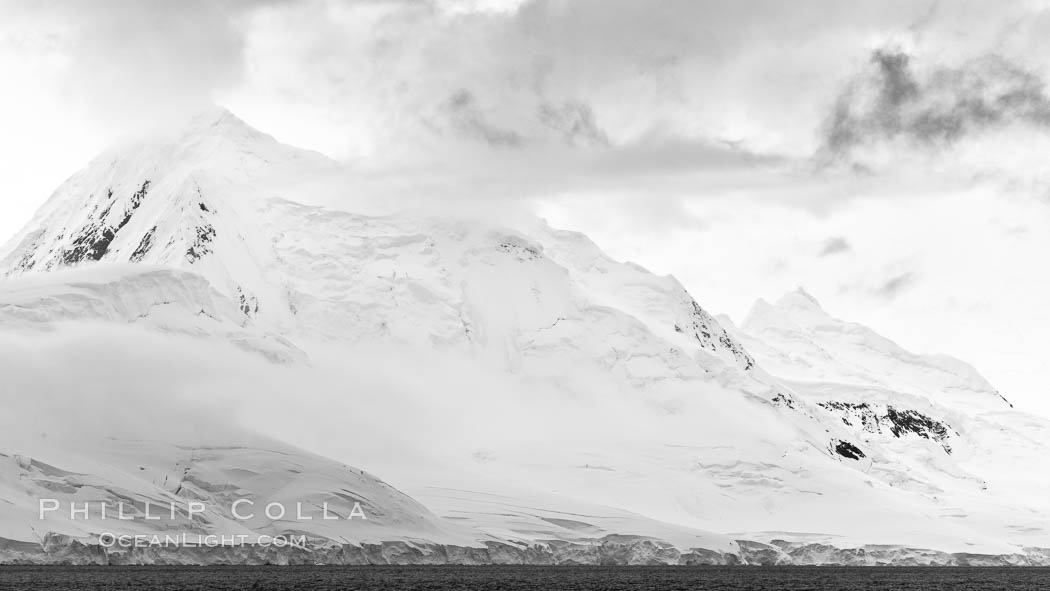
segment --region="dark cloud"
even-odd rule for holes
[[[451,127],[460,134],[469,138],[483,141],[491,146],[502,147],[519,147],[525,143],[525,138],[519,133],[511,129],[501,128],[490,123],[474,94],[466,90],[460,90],[451,95],[444,103],[441,109],[446,116]]]
[[[609,140],[605,132],[597,125],[593,111],[589,105],[578,101],[567,101],[559,105],[547,102],[542,103],[538,109],[538,116],[541,123],[560,134],[566,143],[576,145],[609,146]]]
[[[827,124],[824,142],[826,151],[831,155],[847,155],[857,148],[886,141],[903,140],[928,148],[949,146],[968,135],[1016,124],[1045,128],[1050,126],[1050,100],[1042,78],[996,54],[968,61],[957,67],[939,66],[920,72],[913,66],[913,57],[899,50],[882,49],[872,53],[869,68],[840,94]]]
[[[823,257],[852,251],[852,247],[846,239],[842,237],[834,237],[827,240],[824,244],[819,256]]]
[[[912,286],[917,280],[917,276],[912,272],[907,272],[890,278],[873,291],[875,294],[886,299],[893,299],[903,291]]]
[[[569,146],[609,146],[610,142],[604,130],[598,125],[592,108],[584,102],[573,100],[558,102],[546,100],[541,96],[534,97],[537,104],[533,116],[513,117],[521,130],[494,123],[491,117],[502,114],[506,120],[507,113],[495,108],[486,109],[475,93],[464,88],[453,93],[441,103],[438,109],[440,121],[431,122],[431,128],[440,133],[450,129],[460,136],[479,141],[493,147],[519,147],[554,136]]]

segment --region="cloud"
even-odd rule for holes
[[[521,380],[496,364],[430,347],[372,342],[352,347],[310,344],[311,364],[275,365],[232,346],[203,337],[158,333],[138,326],[67,322],[50,325],[46,331],[11,329],[0,334],[0,451],[42,455],[55,451],[72,455],[102,440],[162,441],[182,446],[259,445],[259,434],[379,473],[380,478],[421,482],[420,473],[467,469],[477,452],[533,454],[540,439],[548,450],[606,451],[611,442],[627,444],[659,433],[687,439],[712,414],[696,391],[722,393],[717,385],[702,383],[685,386],[651,385],[645,397],[617,382],[603,365],[557,361],[552,375],[572,375],[572,381]],[[723,411],[728,414],[754,408],[746,397],[731,397]],[[477,416],[514,418],[507,421],[478,421]],[[632,421],[639,424],[626,435],[621,426]],[[412,371],[405,372],[406,359],[411,359]],[[456,480],[444,473],[442,483]]]
[[[842,237],[834,237],[829,239],[824,243],[819,256],[823,257],[852,251],[852,247],[846,239]]]
[[[137,128],[216,98],[250,123],[285,142],[318,150],[353,163],[355,194],[379,200],[393,192],[439,201],[451,195],[474,200],[556,198],[569,194],[632,193],[650,210],[654,199],[676,212],[683,196],[712,199],[745,193],[773,200],[836,203],[848,192],[809,177],[808,158],[827,141],[818,132],[842,83],[883,39],[912,35],[909,51],[951,45],[950,32],[981,22],[996,30],[1023,10],[987,2],[932,7],[902,0],[859,1],[848,7],[831,0],[801,0],[789,6],[773,1],[670,0],[657,8],[629,0],[470,0],[416,2],[399,0],[220,2],[108,2],[89,9],[76,2],[15,11],[46,35],[20,36],[57,55],[53,76],[77,108],[96,113],[112,127]],[[925,73],[887,53],[873,67],[890,79],[879,108],[889,126],[907,128],[908,116],[895,114],[909,105],[909,83],[924,91]],[[865,111],[849,111],[836,130],[838,148],[859,147]]]
[[[85,323],[78,325],[60,324],[45,332],[7,330],[0,337],[0,401],[5,409],[0,415],[0,446],[22,448],[41,440],[75,450],[81,440],[106,438],[161,439],[177,442],[199,438],[224,441],[231,423],[225,420],[237,410],[228,393],[238,385],[236,375],[249,375],[263,364],[231,346],[171,335],[154,334],[137,327]]]
[[[1,3],[0,12],[24,42],[14,49],[24,55],[45,51],[51,58],[39,72],[56,95],[66,98],[66,107],[94,120],[104,131],[141,131],[160,120],[172,121],[212,103],[214,91],[238,84],[243,72],[243,35],[239,20],[248,12],[268,2],[235,0],[166,2],[158,0],[106,0],[89,4],[70,0],[44,3]]]
[[[630,0],[438,0],[278,1],[230,0],[177,2],[114,0],[87,5],[72,1],[28,4],[0,0],[1,20],[18,20],[21,39],[36,39],[61,59],[52,76],[74,105],[101,117],[107,125],[134,128],[173,111],[188,110],[216,98],[280,138],[344,158],[415,152],[443,160],[463,148],[447,144],[463,138],[493,149],[558,142],[577,147],[620,146],[668,132],[669,141],[736,142],[745,152],[806,157],[814,149],[814,131],[825,114],[824,91],[866,53],[872,36],[920,35],[938,44],[947,32],[985,23],[996,31],[1024,10],[981,1],[965,7],[861,0],[847,7],[831,0],[801,0],[789,6],[770,0],[743,0],[729,4],[715,0],[670,0],[655,8]]]
[[[596,146],[609,146],[609,140],[605,131],[600,128],[596,122],[592,108],[586,103],[569,100],[559,105],[548,102],[540,104],[538,108],[539,119],[543,124],[559,133],[567,144],[574,145],[578,144]]]
[[[715,194],[695,177],[719,168],[732,173],[750,169],[767,180],[769,167],[789,168],[782,193],[764,192],[771,199],[793,199],[812,170],[811,157],[822,149],[835,155],[861,149],[872,134],[906,134],[912,128],[933,128],[945,118],[912,124],[908,108],[926,89],[926,71],[915,71],[912,55],[937,55],[947,63],[966,63],[945,48],[959,47],[958,30],[971,31],[972,47],[992,47],[1004,26],[1030,10],[982,1],[960,6],[901,1],[841,3],[824,0],[803,0],[790,4],[757,0],[733,2],[671,0],[653,8],[631,0],[534,0],[506,2],[328,2],[316,1],[260,7],[244,20],[245,82],[222,97],[224,105],[284,142],[311,147],[369,169],[413,173],[413,190],[435,194],[546,197],[582,191],[637,190],[643,199],[673,199],[672,193]],[[876,47],[889,47],[897,39],[909,52],[882,51],[861,77],[854,75]],[[839,122],[826,124],[838,97]],[[811,201],[838,200],[827,189]],[[853,78],[850,93],[842,92],[843,81]]]
[[[525,143],[525,138],[519,133],[513,130],[498,127],[489,122],[484,112],[473,94],[466,90],[459,90],[451,95],[442,106],[441,110],[454,130],[460,134],[473,139],[479,139],[491,146],[498,147],[518,147]]]
[[[521,177],[554,177],[543,152],[554,149],[559,156],[575,150],[615,153],[607,160],[621,162],[638,153],[665,155],[664,173],[692,175],[698,152],[726,145],[727,162],[744,153],[760,158],[807,158],[817,144],[814,132],[827,112],[825,89],[851,72],[857,58],[867,53],[872,30],[884,35],[921,28],[929,39],[930,31],[959,27],[1002,11],[1001,21],[1017,13],[980,2],[971,15],[952,7],[861,1],[846,9],[831,0],[802,0],[790,7],[773,1],[745,0],[728,5],[712,0],[672,0],[655,9],[630,0],[507,0],[405,1],[401,0],[168,2],[115,0],[86,7],[83,3],[20,4],[0,2],[22,24],[17,38],[57,57],[49,76],[56,96],[68,96],[70,105],[102,121],[105,131],[135,129],[161,121],[174,120],[214,99],[281,140],[354,161],[379,160],[398,167],[442,167],[468,184],[487,150],[517,155]],[[587,157],[567,158],[585,168],[570,175],[608,181]],[[625,173],[608,166],[603,170],[622,179]],[[684,156],[673,153],[681,145],[690,149]]]
[[[742,149],[763,153],[809,153],[813,126],[820,112],[812,96],[815,77],[848,71],[848,55],[864,50],[851,33],[869,22],[912,22],[912,7],[869,2],[846,11],[832,1],[807,0],[789,8],[778,2],[748,0],[736,3],[673,0],[654,7],[627,0],[532,0],[495,8],[477,3],[366,2],[346,3],[305,2],[262,8],[244,21],[248,84],[229,95],[232,110],[254,119],[253,111],[274,114],[290,102],[299,110],[322,113],[328,134],[342,129],[347,135],[325,151],[361,158],[410,147],[449,156],[449,115],[467,136],[496,150],[512,145],[561,143],[581,147],[620,146],[669,131],[672,139],[741,142]],[[289,137],[304,133],[287,122]],[[827,52],[828,45],[844,45],[841,51]]]
[[[915,284],[917,280],[917,276],[912,272],[908,272],[892,277],[884,282],[874,290],[875,295],[888,299],[892,299],[898,296],[901,292]]]
[[[930,150],[945,149],[966,138],[1015,125],[1044,129],[1050,126],[1050,100],[1042,77],[998,55],[990,54],[955,65],[936,65],[920,72],[913,64],[918,59],[898,49],[880,49],[873,52],[869,67],[856,79],[850,82],[837,99],[825,131],[825,148],[834,157],[848,157],[856,150],[881,143],[902,141],[913,146]]]

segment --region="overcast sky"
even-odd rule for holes
[[[110,143],[217,103],[286,143],[312,148],[349,163],[367,181],[360,186],[376,199],[403,197],[461,206],[534,209],[557,226],[583,230],[613,255],[680,278],[705,307],[741,321],[753,301],[803,285],[835,315],[870,326],[915,351],[948,353],[973,363],[1018,406],[1050,415],[1050,400],[1042,393],[1050,380],[1050,264],[1050,90],[1050,15],[1045,2],[775,1],[476,0],[303,2],[37,2],[0,0],[0,236],[13,234],[58,184]]]

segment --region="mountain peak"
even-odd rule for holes
[[[193,115],[182,129],[180,135],[182,142],[207,138],[220,137],[238,141],[248,140],[276,142],[273,137],[254,128],[227,109],[217,105],[215,105]]]
[[[219,124],[224,122],[237,123],[242,125],[246,125],[243,121],[226,108],[219,105],[213,105],[200,111],[193,115],[190,120],[192,125],[205,126]]]
[[[761,298],[755,302],[741,326],[745,331],[754,332],[773,326],[810,326],[827,322],[830,317],[817,300],[801,286],[783,295],[773,305]]]
[[[806,291],[803,287],[799,286],[793,291],[786,293],[777,300],[775,307],[783,309],[788,309],[803,310],[813,312],[818,312],[822,314],[826,314],[822,307],[815,297]]]

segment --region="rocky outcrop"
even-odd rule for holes
[[[952,450],[948,440],[953,432],[948,424],[934,419],[915,410],[898,408],[891,405],[827,401],[818,403],[820,407],[839,417],[845,425],[873,434],[889,433],[896,438],[915,436],[934,441],[940,444],[948,455]]]
[[[684,327],[680,324],[675,325],[675,331],[679,333],[687,332],[693,336],[702,348],[716,353],[721,350],[729,352],[740,368],[746,371],[754,367],[755,361],[740,344],[733,339],[719,323],[694,300],[691,300],[690,322],[688,326]]]
[[[62,252],[61,259],[64,265],[72,265],[86,260],[99,261],[105,255],[118,232],[126,226],[147,195],[152,181],[146,179],[141,185],[126,201],[123,212],[115,218],[110,215],[114,204],[111,200],[97,217],[90,216],[87,224],[81,228],[69,248]],[[112,200],[114,195],[112,188],[107,193],[107,199]]]

